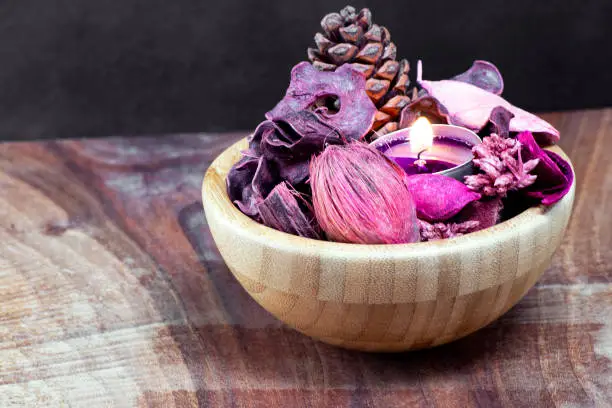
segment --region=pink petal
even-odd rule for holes
[[[552,125],[538,117],[524,110],[514,106],[501,97],[469,83],[453,80],[429,81],[421,79],[421,69],[419,69],[417,81],[431,96],[441,103],[448,114],[448,120],[450,124],[462,126],[478,131],[486,125],[494,108],[501,106],[515,115],[510,122],[510,130],[516,132],[529,131],[535,134],[539,141],[546,144],[557,142],[560,138],[560,134]]]
[[[415,203],[418,218],[431,222],[435,222],[444,221],[454,216],[468,204],[479,199],[481,195],[472,191],[464,184],[457,180],[446,176],[434,174],[419,174],[410,176],[406,178],[406,183]]]

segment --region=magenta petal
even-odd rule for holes
[[[473,64],[467,71],[452,78],[454,80],[469,83],[489,92],[499,95],[501,95],[503,91],[504,85],[503,79],[499,70],[495,65],[487,61],[477,60]]]
[[[294,67],[291,74],[291,81],[284,98],[270,111],[266,115],[267,119],[275,121],[288,121],[287,116],[297,112],[309,110],[314,112],[321,122],[331,129],[335,130],[347,139],[359,139],[365,136],[370,129],[377,109],[367,94],[365,89],[366,81],[364,76],[346,64],[338,68],[334,72],[320,71],[307,62],[301,62]],[[313,107],[315,103],[326,98],[337,98],[340,103],[338,112],[331,114],[327,106]],[[304,133],[308,130],[309,122],[294,121],[290,122],[300,134]],[[325,137],[326,133],[321,134]]]
[[[536,158],[540,160],[538,164],[531,173],[537,176],[535,183],[523,191],[527,196],[541,201],[545,205],[551,205],[555,203],[565,196],[572,186],[574,179],[574,175],[569,163],[555,153],[541,149],[530,132],[523,132],[517,135],[517,140],[522,144],[521,151],[523,161],[531,160]]]
[[[434,174],[420,174],[407,177],[406,183],[415,203],[418,218],[431,222],[438,222],[447,220],[457,214],[468,204],[479,199],[481,195],[468,189],[466,185],[455,179],[446,176]]]

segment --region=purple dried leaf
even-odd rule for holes
[[[503,138],[508,138],[510,134],[510,122],[515,115],[507,109],[502,106],[496,106],[491,112],[488,125],[485,126],[486,131],[484,133],[488,135],[493,133],[498,135]]]
[[[272,228],[288,233],[308,238],[321,239],[321,234],[312,214],[311,208],[299,193],[289,187],[287,183],[283,182],[274,187],[266,199],[259,203],[257,207],[262,220],[263,224]]]
[[[265,115],[268,120],[290,122],[298,133],[303,134],[313,130],[307,128],[314,122],[310,121],[291,122],[287,118],[297,112],[313,110],[318,111],[314,114],[329,128],[348,139],[361,139],[367,134],[373,123],[376,110],[375,106],[365,91],[365,77],[360,73],[354,70],[347,64],[341,66],[333,72],[325,71],[320,71],[307,62],[301,62],[292,69],[291,81],[284,98],[270,111]],[[340,105],[338,111],[332,114],[328,109],[316,109],[317,102],[326,98],[338,98]]]
[[[502,107],[513,113],[514,117],[510,121],[510,131],[520,132],[525,131],[533,132],[541,143],[556,143],[560,137],[558,130],[542,119],[524,110],[514,106],[498,95],[484,90],[472,84],[455,80],[428,81],[422,79],[422,65],[420,60],[417,71],[417,82],[433,97],[441,104],[448,113],[448,123],[469,128],[479,132],[488,122],[492,112],[497,107]]]
[[[502,75],[496,66],[488,61],[476,60],[473,64],[467,71],[452,78],[452,80],[468,83],[478,87],[484,90],[498,95],[502,94],[504,86]]]
[[[454,216],[465,207],[469,203],[479,199],[481,195],[472,191],[464,184],[452,178],[446,176],[434,174],[419,174],[406,177],[406,183],[415,203],[417,214],[419,218],[429,222],[437,222],[444,221]]]
[[[251,217],[258,217],[257,204],[263,199],[259,194],[254,191],[252,182],[261,161],[259,158],[243,157],[232,167],[227,177],[227,189],[230,200],[245,214]]]

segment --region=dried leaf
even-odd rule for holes
[[[258,210],[263,224],[272,228],[288,233],[308,238],[320,239],[321,235],[309,205],[294,189],[290,189],[287,183],[283,182],[274,187],[267,198],[258,204]]]
[[[487,61],[477,60],[473,64],[467,71],[452,78],[452,80],[459,81],[471,84],[489,92],[493,93],[497,95],[501,95],[503,91],[504,85],[503,79],[500,72],[495,65]]]
[[[496,134],[503,138],[506,138],[510,136],[510,122],[515,115],[507,109],[501,106],[496,106],[491,112],[488,125],[487,124],[483,130],[485,135]]]
[[[289,117],[297,112],[310,110],[318,117],[319,121],[348,139],[361,139],[366,135],[372,125],[376,108],[365,91],[366,87],[365,77],[347,64],[339,67],[335,72],[320,71],[307,62],[301,62],[294,67],[291,74],[291,82],[284,98],[270,111],[265,115],[268,120],[289,122],[296,132],[303,135],[312,131],[312,120],[302,121],[292,121]],[[331,109],[325,101],[340,101],[336,109]],[[327,133],[320,133],[324,138]]]

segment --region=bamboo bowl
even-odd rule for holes
[[[262,306],[279,319],[304,334],[337,346],[368,351],[400,351],[436,346],[465,336],[495,320],[519,301],[548,267],[552,256],[562,240],[572,209],[575,187],[559,202],[551,207],[533,207],[494,227],[453,239],[412,244],[386,245],[356,245],[314,240],[291,235],[258,224],[240,212],[230,201],[226,192],[226,175],[247,145],[245,139],[229,148],[216,158],[205,174],[203,186],[203,203],[209,227],[220,252],[229,268],[248,293]],[[566,157],[558,147],[552,147],[554,151]]]

